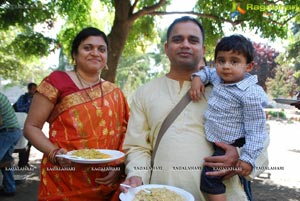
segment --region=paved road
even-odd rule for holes
[[[13,197],[6,197],[0,196],[0,200],[3,201],[37,201],[37,197],[39,182],[40,182],[39,175],[39,169],[40,163],[39,161],[33,162],[35,161],[31,161],[32,166],[36,167],[34,169],[24,170],[15,170],[15,176],[17,191],[15,196]]]

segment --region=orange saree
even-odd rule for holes
[[[64,148],[68,151],[86,148],[121,150],[126,130],[129,113],[129,109],[125,98],[122,92],[112,83],[104,81],[90,88],[82,89],[78,89],[71,79],[65,72],[55,71],[45,78],[39,86],[38,91],[54,103],[55,107],[48,120],[50,126],[49,133],[49,140],[58,147]],[[105,177],[110,172],[107,170],[116,171],[123,171],[120,167],[123,163],[123,159],[103,165],[97,164],[83,164],[73,163],[72,167],[68,168],[64,168],[54,165],[48,161],[47,156],[44,156],[41,165],[41,180],[39,190],[39,200],[90,201],[118,200],[119,190],[119,184],[124,178],[120,176],[119,180],[116,184],[100,185],[95,182],[96,179]]]

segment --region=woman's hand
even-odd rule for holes
[[[235,170],[239,157],[236,147],[220,142],[216,142],[215,144],[219,147],[225,150],[225,155],[221,156],[212,156],[204,158],[205,162],[204,161],[204,166],[208,166],[216,169],[216,171],[208,172],[207,171],[207,175],[212,176],[224,176],[224,180],[225,179],[229,178],[236,174]]]
[[[128,178],[122,183],[128,185],[132,187],[136,187],[142,185],[143,183],[141,177],[137,176],[133,176]],[[120,185],[120,190],[125,193],[129,190],[128,189],[121,186]]]
[[[70,160],[64,158],[56,157],[56,160],[59,166],[66,167],[70,167],[72,163]],[[62,154],[66,154],[67,152],[67,150],[63,148],[60,148],[56,153],[55,155]]]

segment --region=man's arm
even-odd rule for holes
[[[150,130],[149,126],[147,122],[146,113],[142,106],[141,101],[143,95],[138,92],[133,97],[131,105],[130,116],[123,146],[123,150],[125,151],[126,155],[126,162],[125,160],[126,167],[125,171],[127,175],[127,178],[124,183],[133,186],[137,186],[143,183],[149,183],[151,162],[152,144],[153,143],[151,137],[149,136]]]

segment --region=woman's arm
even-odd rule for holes
[[[33,98],[31,105],[24,127],[24,136],[30,141],[32,145],[36,147],[37,149],[45,154],[48,154],[53,150],[57,148],[46,136],[42,131],[43,126],[54,107],[54,104],[47,99],[47,98],[42,95],[38,93],[37,92]]]

